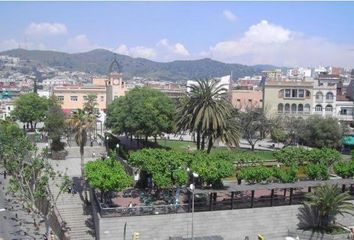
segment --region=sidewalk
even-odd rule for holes
[[[41,239],[45,231],[45,223],[36,218],[36,222],[38,227],[35,227],[34,222],[33,214],[28,213],[23,207],[11,194],[7,194],[7,190],[6,190],[9,185],[9,175],[6,180],[2,174],[0,177],[2,183],[0,185],[1,188],[0,193],[0,209],[3,209],[0,213],[0,238],[7,239],[19,239],[23,240],[32,239]],[[0,169],[0,172],[3,172],[3,169]]]

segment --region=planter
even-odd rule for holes
[[[67,151],[66,150],[62,150],[60,151],[52,151],[51,154],[51,159],[54,160],[65,160],[67,153]]]
[[[290,231],[289,230],[288,235],[294,237],[294,238],[298,236],[300,239],[317,240],[341,240],[348,239],[348,237],[349,233],[332,235],[319,232],[314,232],[310,230],[302,230],[296,229],[298,230]]]

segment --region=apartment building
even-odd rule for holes
[[[311,114],[313,106],[313,93],[314,89],[312,80],[306,81],[285,80],[279,81],[274,80],[270,80],[265,83],[264,89],[263,104],[264,109],[268,114],[272,115],[276,114],[286,116],[307,116]]]
[[[267,81],[264,87],[263,107],[268,114],[273,115],[303,117],[307,117],[311,115],[316,115],[324,117],[334,117],[343,122],[349,122],[353,121],[354,105],[352,98],[343,95],[342,88],[342,84],[338,75],[327,75],[326,76],[320,75],[315,80],[297,80]]]
[[[232,90],[231,97],[231,102],[233,106],[241,111],[245,111],[248,109],[258,108],[262,108],[263,104],[263,94],[262,90],[244,89],[234,89],[236,90]]]
[[[125,82],[122,81],[122,75],[119,64],[115,58],[109,68],[109,72],[106,78],[92,78],[92,84],[80,85],[62,86],[58,86],[54,87],[53,92],[62,103],[62,109],[67,112],[71,112],[78,109],[82,109],[86,100],[88,95],[92,95],[92,94],[97,96],[97,107],[99,111],[106,111],[108,105],[115,99],[121,96],[124,96],[127,90]]]

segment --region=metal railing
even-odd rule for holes
[[[150,215],[169,214],[184,213],[188,212],[188,204],[171,204],[165,205],[161,204],[143,205],[128,207],[114,207],[106,206],[98,200],[97,194],[94,193],[94,200],[100,214],[102,218],[109,217],[118,217],[139,216]]]

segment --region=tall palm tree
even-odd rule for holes
[[[207,79],[205,80],[198,80],[196,85],[190,85],[190,90],[186,97],[181,100],[180,106],[178,106],[177,111],[176,128],[178,132],[188,131],[196,136],[197,145],[197,149],[204,150],[207,142],[207,152],[209,153],[216,139],[220,138],[222,140],[231,145],[237,145],[239,137],[238,129],[232,119],[232,104],[226,99],[227,95],[227,90],[224,85],[220,84],[220,80],[212,79]]]
[[[79,109],[78,110],[78,111],[74,113],[70,119],[68,121],[69,124],[72,128],[74,132],[75,136],[75,140],[77,144],[80,148],[81,166],[81,175],[84,176],[84,148],[87,142],[87,137],[88,131],[93,128],[93,126],[95,122],[95,116],[92,114],[90,114],[83,110]]]
[[[319,219],[313,219],[312,222],[317,223],[317,228],[327,228],[332,222],[334,223],[337,215],[339,214],[342,215],[346,213],[354,216],[354,205],[348,201],[352,200],[351,196],[347,192],[343,193],[340,188],[336,185],[331,185],[328,184],[317,187],[313,193],[312,192],[307,195],[308,199],[305,203],[305,207],[314,209],[314,214],[311,215]]]

